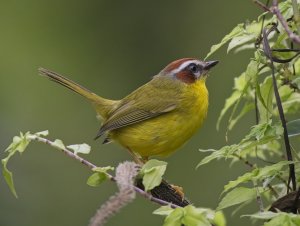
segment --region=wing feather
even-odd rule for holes
[[[141,109],[131,109],[119,111],[117,112],[103,124],[98,133],[96,137],[97,138],[103,135],[105,132],[110,131],[130,125],[156,117],[160,115],[165,114],[175,109],[176,107],[175,105],[171,106],[170,105],[160,111],[148,111]]]
[[[108,118],[103,124],[100,129],[95,139],[107,132],[124,127],[137,123],[166,114],[176,109],[177,105],[178,105],[177,101],[179,100],[179,93],[177,89],[178,86],[174,86],[174,82],[169,79],[157,79],[155,78],[148,83],[142,86],[133,92],[123,99],[113,112],[110,113]]]

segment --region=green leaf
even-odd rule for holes
[[[232,38],[232,39],[229,44],[227,49],[227,53],[228,53],[235,48],[240,47],[238,46],[244,45],[249,42],[252,41],[254,41],[256,38],[256,36],[251,34],[247,34],[239,36]],[[253,47],[253,44],[252,45]]]
[[[236,54],[243,51],[247,50],[251,50],[255,48],[254,47],[253,42],[249,42],[249,43],[244,44],[235,48],[234,50],[234,54]]]
[[[209,151],[213,153],[209,155],[202,159],[198,165],[195,167],[197,168],[210,162],[213,160],[217,160],[223,158],[229,157],[228,153],[229,153],[235,150],[239,146],[235,145],[230,145],[232,146],[225,146],[223,147],[219,150],[210,149]],[[207,150],[201,150],[201,149],[198,151],[203,152],[207,152]]]
[[[107,173],[107,171],[114,170],[114,167],[110,166],[105,166],[107,167],[96,167],[92,169],[94,172],[98,172]]]
[[[88,178],[87,183],[90,186],[94,187],[98,186],[109,178],[107,176],[104,172],[96,172],[94,173]]]
[[[280,86],[278,92],[279,90],[279,92],[282,102],[285,102],[293,95],[294,91],[292,89],[291,90],[289,86]]]
[[[245,72],[246,81],[253,80],[251,81],[256,80],[256,79],[258,72],[258,66],[259,66],[257,61],[253,60],[251,60],[247,67],[246,71]]]
[[[243,140],[243,142],[251,140],[258,140],[262,139],[265,135],[267,130],[271,128],[271,124],[269,123],[263,123],[256,125],[251,128],[250,132]]]
[[[255,107],[254,103],[245,103],[242,109],[237,116],[230,121],[228,127],[229,130],[232,130],[233,128],[240,119],[247,113],[255,108]]]
[[[268,76],[260,86],[258,96],[258,109],[260,113],[260,116],[261,122],[268,122],[272,115],[272,111],[273,107],[272,108],[273,92],[273,86],[272,77],[270,76]]]
[[[259,124],[252,127],[249,134],[242,140],[242,143],[245,142],[253,140],[257,140],[258,141],[263,140],[269,137],[279,138],[282,135],[283,131],[282,126],[279,124],[271,125],[272,121],[270,121],[268,122]]]
[[[291,9],[291,1],[286,1],[279,3],[278,7],[281,13],[285,15],[287,12],[288,11],[292,10]],[[288,14],[289,17],[292,15]]]
[[[276,43],[272,46],[272,49],[284,49],[289,47],[285,45],[287,44],[280,43],[282,42],[282,41],[288,37],[286,33],[282,33],[277,39]],[[275,57],[276,57],[280,59],[287,59],[292,57],[296,54],[292,52],[282,52],[272,51],[272,56]]]
[[[225,104],[218,118],[216,126],[217,130],[219,130],[220,124],[223,118],[226,113],[236,102],[240,97],[241,95],[242,94],[238,91],[234,91],[231,95],[231,96],[226,99]]]
[[[300,77],[298,77],[292,80],[292,84],[300,90]],[[300,61],[299,60],[299,62],[300,62]]]
[[[154,170],[156,166],[157,167],[161,167],[161,166],[165,167],[167,164],[166,162],[154,159],[150,159],[152,160],[147,161],[143,166],[141,170],[141,172],[142,172],[146,173]]]
[[[62,149],[66,149],[66,148],[62,141],[58,139],[56,139],[53,143],[54,146],[56,146],[56,148]]]
[[[175,225],[182,226],[180,225],[195,226],[211,226],[212,224],[218,226],[226,226],[226,221],[224,216],[222,212],[217,212],[216,214],[213,210],[205,208],[197,208],[192,205],[188,205],[183,208],[179,207],[175,209],[173,209],[169,206],[163,206],[154,211],[153,213],[159,215],[166,215],[167,217],[165,218],[164,225],[171,226]]]
[[[277,163],[272,165],[266,166],[262,168],[260,168],[258,174],[253,177],[254,180],[260,180],[264,179],[268,177],[271,177],[279,173],[283,167],[288,165],[292,163],[293,162],[287,161],[281,161]]]
[[[210,56],[220,48],[233,38],[238,36],[242,35],[244,31],[243,24],[238,24],[233,30],[222,39],[220,43],[216,44],[211,47],[210,51],[205,58],[206,59]]]
[[[217,211],[215,214],[213,221],[214,225],[219,226],[226,226],[226,219],[223,212],[221,211]]]
[[[253,98],[251,92],[249,88],[251,84],[257,80],[258,73],[258,69],[260,58],[256,57],[259,58],[255,60],[251,60],[247,67],[246,71],[239,76],[240,77],[235,78],[234,91],[231,96],[227,98],[224,106],[221,112],[217,122],[217,130],[219,130],[219,125],[225,114],[229,109],[233,106],[232,112],[228,121],[228,126],[227,128],[229,132],[239,120],[248,112],[253,109],[254,109],[254,105],[252,100]],[[238,106],[242,99],[246,100],[243,107],[239,113],[235,116]],[[261,98],[259,87],[258,85],[258,97]]]
[[[106,167],[96,167],[92,169],[95,173],[90,176],[87,181],[87,185],[95,187],[98,186],[106,180],[108,179],[107,171],[112,170],[114,170],[114,167],[108,166]]]
[[[283,1],[285,2],[280,2],[278,5],[279,10],[283,16],[286,20],[289,18],[293,16],[293,10],[291,6],[291,1]],[[273,19],[274,17],[274,22],[278,21],[277,20],[277,18],[274,14]]]
[[[246,73],[242,73],[240,76],[235,78],[234,81],[234,91],[231,95],[231,96],[226,99],[225,104],[221,112],[216,124],[217,130],[219,130],[219,126],[221,121],[228,110],[233,106],[235,106],[236,109],[236,106],[239,102],[240,100],[247,91],[249,86],[249,80],[246,76]],[[250,73],[250,69],[249,67],[249,72],[247,73]]]
[[[35,133],[36,136],[48,136],[49,135],[49,131],[48,130],[44,130],[46,131],[43,131]]]
[[[67,146],[67,148],[73,150],[74,154],[77,155],[79,153],[85,154],[89,154],[91,149],[91,148],[88,144],[84,143],[82,144],[76,144]]]
[[[143,184],[145,188],[146,191],[149,191],[160,184],[162,180],[162,177],[165,172],[167,164],[166,162],[153,159],[150,160],[144,164],[140,172],[140,173],[143,177]]]
[[[234,125],[235,121],[232,124],[232,121],[234,118],[235,113],[238,107],[240,102],[243,98],[247,98],[247,92],[249,95],[249,89],[251,82],[257,74],[257,65],[256,61],[251,60],[247,67],[247,68],[246,72],[242,74],[239,78],[235,80],[235,89],[239,91],[240,92],[240,96],[239,98],[234,104],[230,117],[229,117],[226,135],[227,138],[227,132],[233,127],[229,125]],[[239,118],[241,114],[241,112],[235,119]]]
[[[295,68],[296,75],[299,75],[300,71],[300,58],[298,58],[295,62],[294,64]]]
[[[264,226],[296,226],[300,225],[300,217],[293,217],[293,218],[288,215],[280,215],[265,223]]]
[[[246,135],[244,139],[237,144],[234,144],[229,146],[225,146],[218,150],[211,149],[209,150],[198,150],[202,152],[208,152],[206,151],[212,152],[211,154],[202,159],[200,163],[198,164],[196,168],[203,165],[208,163],[213,160],[224,158],[232,158],[236,159],[235,153],[238,152],[246,151],[247,150],[251,150],[251,148],[255,148],[256,146],[266,144],[270,142],[280,138],[283,132],[283,130],[280,124],[271,125],[272,121],[267,122],[269,123],[264,123],[253,126],[248,135]]]
[[[234,78],[234,90],[240,91],[241,94],[245,89],[246,88],[248,87],[250,73],[250,67],[249,70],[247,66],[247,68],[249,71],[247,72],[248,74],[247,76],[245,71],[244,73],[243,73],[238,77]]]
[[[13,176],[12,172],[7,169],[7,164],[9,157],[8,157],[4,159],[2,159],[1,163],[2,161],[2,172],[5,180],[11,191],[16,198],[18,197],[16,192],[13,180]]]
[[[168,216],[170,213],[174,211],[174,209],[169,206],[162,206],[160,207],[154,211],[153,210],[153,214],[160,215]]]
[[[254,35],[257,39],[258,34],[259,35],[261,31],[261,22],[259,21],[252,21],[250,24],[249,21],[246,25],[245,31],[246,29],[247,34]],[[267,23],[266,21],[268,20],[266,19],[265,18],[265,23]]]
[[[277,214],[279,213],[275,213],[270,211],[266,211],[264,212],[259,212],[254,214],[248,215],[242,215],[242,217],[249,217],[254,219],[267,220],[271,219],[279,215]]]
[[[268,108],[262,96],[259,82],[256,80],[256,85],[255,83],[256,88],[255,86],[256,94],[258,99],[265,108],[266,109],[268,110]]]
[[[17,197],[16,191],[14,185],[12,172],[8,170],[7,165],[8,162],[11,157],[17,153],[22,153],[25,151],[31,140],[30,136],[33,136],[28,132],[24,134],[21,131],[20,136],[15,136],[13,139],[12,143],[6,148],[5,152],[8,152],[8,154],[6,158],[2,159],[2,172],[5,179],[5,180],[14,196]]]
[[[203,210],[197,208],[191,205],[189,205],[184,208],[184,216],[181,222],[183,225],[194,226],[211,226],[211,224],[208,220],[204,214]]]
[[[233,181],[229,181],[229,183],[228,184],[224,186],[224,189],[222,193],[226,192],[231,189],[234,188],[240,184],[243,183],[247,182],[252,180],[254,176],[258,174],[259,170],[260,169],[254,169],[253,171],[245,173],[244,175],[238,177],[237,179]]]
[[[226,185],[224,187],[223,193],[226,192],[231,189],[234,188],[242,183],[245,183],[250,181],[254,181],[263,180],[269,177],[272,177],[276,175],[280,172],[283,167],[291,163],[292,162],[286,161],[281,161],[277,163],[269,166],[267,166],[260,168],[256,168],[254,169],[250,172],[248,172],[243,175],[238,177],[236,180],[232,181],[231,181]]]
[[[296,226],[300,225],[300,216],[295,214],[282,212],[273,213],[275,212],[265,211],[267,212],[263,212],[250,215],[246,215],[242,216],[250,217],[254,219],[257,219],[267,221],[264,225],[265,226]]]
[[[29,134],[30,135],[28,131],[24,136],[23,133],[20,133],[20,137],[16,136],[13,138],[13,143],[5,150],[11,153],[20,152],[20,153],[24,152],[26,148],[30,142],[32,140],[28,139]]]
[[[289,114],[295,114],[299,113],[300,109],[300,93],[293,92],[293,90],[292,90],[286,86],[282,86],[288,88],[291,92],[286,99],[282,101],[282,105],[283,107],[284,113]],[[282,89],[278,90],[281,91]]]
[[[256,195],[256,191],[257,190],[248,188],[242,187],[238,187],[227,193],[223,198],[219,204],[217,208],[217,210],[219,210],[230,207],[234,205],[241,204],[248,201],[255,199]]]
[[[181,222],[183,217],[184,217],[184,212],[183,208],[177,208],[169,214],[165,219],[163,226],[181,226]]]
[[[289,137],[297,136],[300,135],[300,119],[295,120],[291,121],[286,124],[287,126],[288,133]]]

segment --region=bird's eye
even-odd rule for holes
[[[195,74],[199,72],[200,69],[199,66],[194,63],[192,63],[188,66],[188,70],[189,70],[193,73]]]

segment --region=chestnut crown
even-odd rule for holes
[[[160,75],[174,77],[188,84],[193,83],[200,78],[202,78],[206,76],[208,71],[218,63],[218,61],[209,61],[205,62],[194,58],[184,58],[172,62],[165,67],[160,73]]]

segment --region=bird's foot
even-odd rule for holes
[[[132,151],[128,148],[126,150],[128,151],[133,158],[134,162],[141,166],[145,164],[148,160],[148,158],[146,157],[142,157],[136,153]]]
[[[176,185],[170,184],[170,185],[177,195],[178,194],[180,196],[183,201],[185,199],[185,195],[182,187]]]

